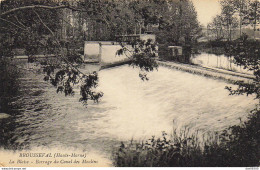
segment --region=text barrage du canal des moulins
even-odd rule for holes
[[[45,157],[62,158],[70,158],[68,157],[75,158],[86,158],[87,154],[88,153],[69,153],[71,154],[64,153],[66,154],[62,153],[53,153],[55,154],[51,153],[21,153],[20,152],[19,157]]]

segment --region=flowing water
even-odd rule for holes
[[[20,88],[21,94],[12,105],[13,109],[10,118],[1,120],[2,129],[0,133],[2,141],[2,147],[7,149],[20,148],[35,148],[39,147],[58,148],[76,148],[85,151],[95,151],[107,157],[111,154],[112,148],[119,145],[121,141],[127,141],[132,139],[139,140],[145,140],[153,135],[160,136],[162,131],[170,132],[175,128],[180,129],[184,127],[189,127],[193,132],[198,130],[202,133],[222,130],[227,127],[232,125],[239,124],[241,120],[245,120],[249,113],[254,107],[256,103],[253,96],[229,96],[229,92],[223,88],[232,85],[225,82],[162,67],[155,71],[148,74],[150,81],[142,81],[138,76],[139,70],[125,65],[117,67],[111,68],[99,71],[99,86],[97,90],[103,91],[104,95],[98,104],[90,102],[86,109],[78,100],[80,95],[65,97],[64,94],[57,94],[55,88],[43,81],[42,76],[31,72],[28,72],[22,76]]]

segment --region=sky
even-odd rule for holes
[[[197,12],[198,16],[198,20],[202,25],[207,26],[208,23],[210,23],[213,17],[220,13],[221,9],[219,2],[219,0],[192,0]]]

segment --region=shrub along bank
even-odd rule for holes
[[[232,126],[225,130],[216,138],[211,137],[211,140],[204,141],[203,148],[195,135],[190,137],[182,134],[178,135],[175,133],[168,140],[167,134],[163,133],[161,138],[157,138],[153,137],[145,142],[140,142],[140,143],[132,141],[127,144],[123,142],[114,154],[114,165],[120,167],[237,167],[260,166],[260,153],[259,146],[260,127],[259,129],[260,117],[260,110],[253,110],[247,122],[240,125]]]

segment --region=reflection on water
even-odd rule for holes
[[[86,109],[79,101],[78,103],[79,95],[72,97],[64,97],[64,94],[57,94],[56,89],[42,80],[42,76],[31,73],[25,74],[21,80],[20,90],[22,95],[18,97],[16,101],[12,103],[13,109],[12,117],[8,119],[3,119],[1,123],[2,127],[0,133],[1,141],[1,145],[6,148],[12,149],[19,148],[48,147],[52,148],[59,147],[71,147],[87,151],[94,150],[99,151],[106,155],[109,155],[113,146],[118,145],[120,141],[135,139],[140,140],[148,138],[154,135],[160,135],[162,131],[170,132],[173,128],[179,128],[187,126],[194,130],[199,130],[205,133],[209,131],[221,130],[231,125],[238,124],[240,119],[244,120],[251,109],[253,109],[255,103],[252,96],[228,96],[228,92],[224,88],[227,84],[218,80],[214,80],[203,77],[161,67],[156,71],[149,74],[150,81],[141,81],[138,75],[138,69],[134,69],[125,65],[100,71],[100,84],[98,89],[104,92],[104,96],[98,104],[90,103]]]
[[[234,57],[228,57],[224,55],[219,55],[204,53],[200,53],[202,54],[198,54],[191,57],[191,63],[196,64],[203,66],[217,68],[226,69],[224,70],[229,70],[242,73],[253,74],[253,72],[243,68],[243,66],[239,66],[235,64],[235,62]]]

